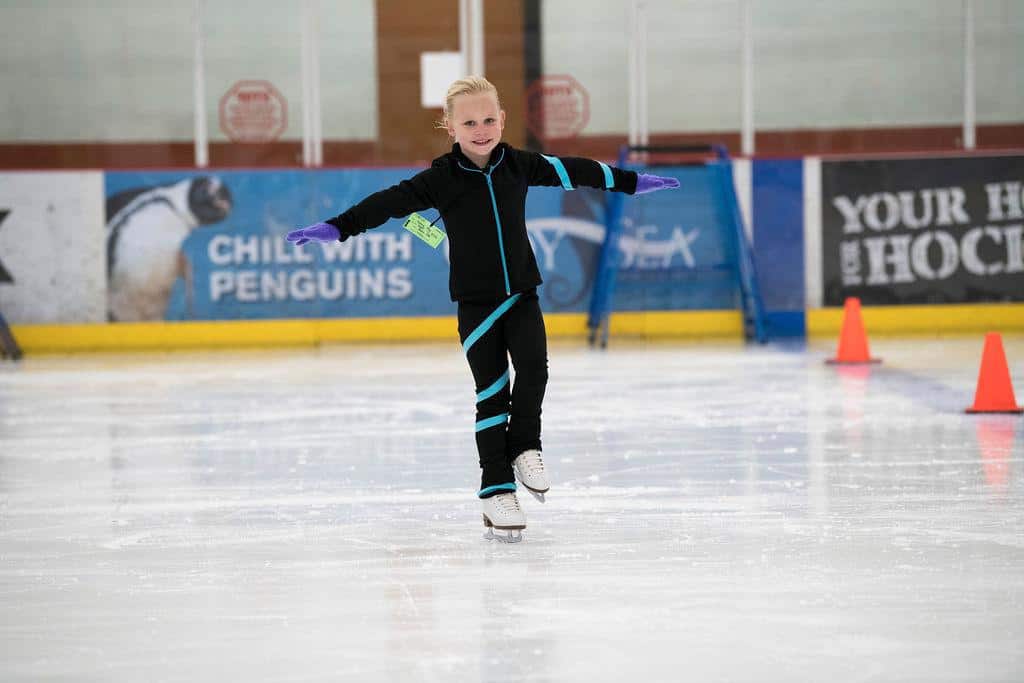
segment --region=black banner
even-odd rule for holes
[[[1024,256],[1021,249],[1024,230],[1024,156],[975,157],[829,161],[822,163],[822,238],[824,305],[841,305],[847,296],[856,296],[869,305],[1024,301]]]

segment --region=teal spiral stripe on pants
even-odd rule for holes
[[[464,353],[468,354],[470,349],[495,323],[498,319],[514,305],[519,299],[521,295],[517,293],[508,299],[499,306],[467,336],[463,344]]]
[[[510,377],[510,373],[507,369],[504,374],[496,381],[486,389],[477,394],[477,401],[478,403],[494,395],[503,389],[509,383]]]
[[[540,449],[540,409],[547,377],[546,336],[536,290],[529,290],[504,299],[490,302],[459,302],[458,315],[459,334],[475,384],[475,439],[482,472],[480,490],[485,497],[499,492],[495,488],[515,481],[511,461],[525,449]]]

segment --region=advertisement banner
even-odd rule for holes
[[[417,169],[307,170],[180,172],[111,172],[106,174],[106,259],[108,275],[107,315],[112,321],[351,317],[433,316],[455,313],[448,291],[447,240],[435,250],[403,229],[399,218],[342,243],[293,245],[283,239],[289,230],[334,216],[371,193],[410,177]],[[587,189],[537,188],[531,188],[527,206],[527,228],[545,284],[539,289],[544,309],[550,312],[585,312],[603,237],[605,193]],[[680,203],[626,198],[627,202],[645,201],[645,214],[627,214],[627,236],[621,243],[624,271],[643,280],[643,286],[616,299],[619,310],[661,310],[675,306],[672,272],[693,270],[699,259],[721,260],[721,256],[702,253],[699,228],[680,225]],[[689,292],[690,307],[712,307]],[[433,220],[438,212],[427,210],[424,217]],[[481,225],[489,226],[490,216],[481,216]]]
[[[827,161],[822,163],[822,269],[824,284],[824,306],[841,306],[846,297],[857,296],[866,304],[915,304],[1024,301],[1024,257],[1021,252],[1024,229],[1024,156],[988,156],[976,157]]]
[[[402,218],[343,242],[294,246],[283,239],[289,230],[334,216],[371,193],[411,176],[419,169],[384,169],[380,170],[302,170],[182,172],[111,172],[106,174],[106,252],[109,283],[107,302],[109,318],[114,321],[345,317],[434,316],[455,314],[448,290],[447,240],[435,250],[402,228]],[[597,221],[561,217],[562,189],[537,187],[531,191],[527,214],[528,228],[545,281],[541,294],[547,311],[584,311],[594,264],[605,228]],[[432,220],[438,213],[428,209],[423,215]],[[481,216],[483,226],[491,217]]]
[[[9,324],[93,323],[106,321],[106,285],[103,228],[103,174],[99,172],[25,172],[21,173],[0,173],[0,310]]]
[[[731,198],[726,195],[717,170],[709,166],[658,166],[652,169],[635,168],[680,180],[679,189],[625,198],[618,270],[613,299],[613,311],[734,309],[740,306],[738,283],[738,247]]]

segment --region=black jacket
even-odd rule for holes
[[[327,221],[339,229],[342,241],[393,219],[432,207],[438,209],[443,220],[449,242],[450,272],[449,286],[452,301],[496,301],[537,286],[542,281],[525,227],[525,202],[529,186],[562,186],[568,189],[585,186],[634,194],[638,174],[588,159],[570,157],[556,158],[514,148],[501,142],[493,151],[486,168],[480,169],[464,155],[456,143],[452,151],[434,160],[430,168],[389,188],[372,194],[340,215]]]

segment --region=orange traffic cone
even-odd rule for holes
[[[1024,413],[1024,409],[1016,404],[1008,367],[1000,333],[986,334],[974,405],[966,410],[967,413]]]
[[[861,315],[859,298],[849,297],[845,300],[844,309],[844,314],[839,343],[836,357],[825,361],[831,364],[881,363],[881,359],[871,358],[866,334]]]

